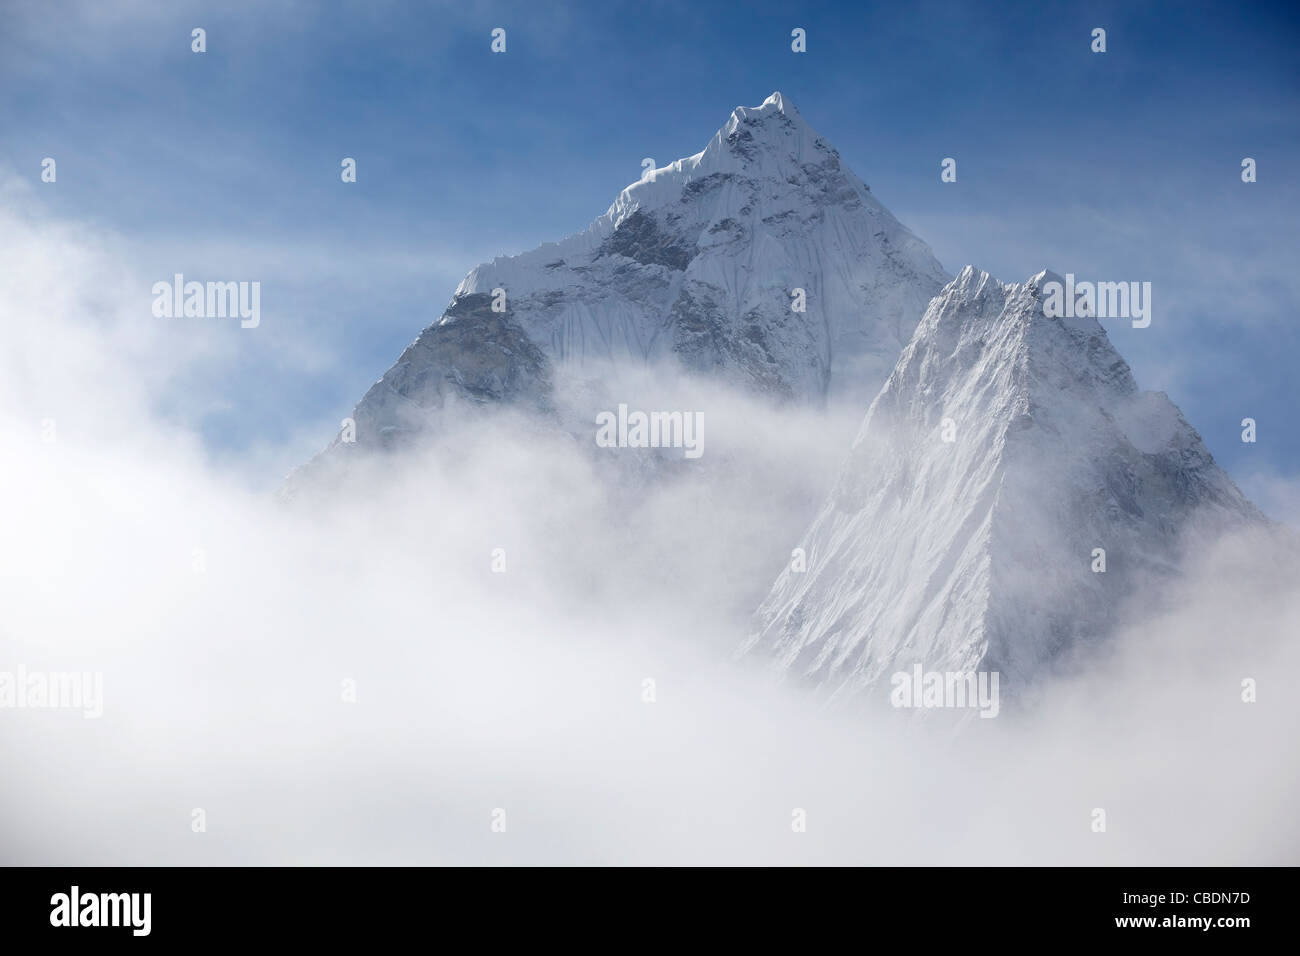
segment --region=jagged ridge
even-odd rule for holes
[[[738,108],[701,153],[676,161],[624,189],[602,217],[576,236],[476,267],[458,287],[446,312],[416,340],[359,403],[354,413],[360,448],[425,431],[443,412],[448,394],[549,408],[552,396],[539,394],[564,375],[612,379],[621,365],[666,362],[786,400],[819,401],[844,395],[865,404],[879,387],[927,302],[947,278],[928,248],[893,218],[778,92],[756,108]],[[451,333],[464,303],[504,289],[509,329],[484,324],[482,334]],[[503,387],[474,390],[471,384],[485,366]],[[807,312],[792,312],[792,292],[806,290]]]
[[[809,565],[805,574],[786,569],[757,613],[756,628],[745,649],[772,652],[783,667],[844,693],[868,689],[917,663],[936,671],[998,670],[1010,687],[1022,687],[1078,649],[1106,637],[1126,596],[1176,567],[1183,534],[1203,522],[1262,521],[1165,394],[1139,391],[1129,369],[1095,319],[1050,319],[1042,311],[1043,272],[1023,284],[1005,285],[969,266],[935,298],[868,413],[834,490],[802,542]],[[1106,550],[1106,572],[1092,571],[1093,548]]]

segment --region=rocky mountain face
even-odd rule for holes
[[[737,108],[702,152],[655,170],[622,191],[604,215],[582,232],[523,254],[496,259],[473,270],[457,288],[445,313],[426,329],[355,407],[356,448],[346,450],[337,439],[324,458],[376,447],[390,448],[437,427],[449,406],[520,406],[590,425],[591,409],[555,394],[560,381],[610,383],[623,368],[664,365],[756,391],[780,401],[817,402],[840,398],[866,405],[882,384],[927,303],[948,278],[928,247],[898,222],[778,92],[756,108]]]
[[[833,491],[802,541],[807,571],[786,568],[759,610],[747,651],[774,655],[780,666],[842,696],[869,690],[887,696],[891,675],[921,664],[927,672],[1000,672],[1004,689],[1023,686],[1107,635],[1123,602],[1176,569],[1187,535],[1202,527],[1263,520],[1205,449],[1200,437],[1163,393],[1142,392],[1096,320],[1044,316],[1042,285],[1058,277],[1043,272],[1023,284],[1005,285],[969,266],[934,299],[867,415]]]

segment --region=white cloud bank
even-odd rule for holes
[[[1226,541],[1200,556],[1186,583],[1083,674],[1047,687],[1037,703],[954,733],[936,722],[879,724],[820,708],[813,696],[731,656],[753,607],[793,546],[851,434],[851,423],[806,412],[771,413],[725,395],[700,395],[709,438],[701,475],[654,488],[615,490],[572,444],[507,422],[454,435],[438,451],[376,481],[372,495],[289,512],[208,463],[196,437],[155,420],[150,395],[181,364],[205,359],[150,315],[147,277],[123,275],[111,238],[44,221],[7,191],[0,227],[0,441],[6,451],[0,493],[8,506],[0,552],[0,669],[103,672],[105,713],[97,721],[70,710],[0,710],[0,863],[483,863],[1295,863],[1300,856],[1298,748],[1300,603],[1294,553],[1269,535]],[[1258,681],[1258,703],[1241,702],[1242,679]],[[505,548],[507,572],[491,572],[492,549]],[[1091,832],[1093,809],[1106,810],[1107,832]],[[193,809],[206,811],[206,833],[191,832]],[[355,681],[357,703],[342,702],[342,681]],[[791,830],[795,808],[806,811],[807,832]],[[491,831],[495,809],[505,809],[506,832]],[[56,441],[42,442],[43,420],[54,419]],[[654,679],[655,703],[643,703],[644,679]]]

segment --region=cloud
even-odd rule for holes
[[[142,320],[112,238],[7,212],[6,235],[0,435],[8,452],[0,492],[12,507],[0,560],[0,667],[104,673],[104,716],[57,710],[0,710],[0,744],[12,773],[0,795],[0,858],[7,863],[1295,863],[1298,759],[1290,737],[1297,718],[1295,557],[1285,539],[1224,540],[1202,554],[1183,587],[1133,625],[1106,657],[1048,687],[1040,699],[959,732],[943,722],[876,722],[822,707],[805,687],[776,681],[759,662],[731,660],[752,608],[784,562],[835,473],[859,413],[772,408],[717,388],[653,380],[625,385],[637,400],[679,402],[706,415],[705,456],[652,482],[592,455],[595,448],[507,416],[451,430],[431,452],[383,462],[344,493],[313,508],[284,508],[210,462],[197,435],[157,414],[154,399],[179,363],[206,361],[209,351]],[[1258,703],[1241,702],[1242,679],[1258,681]],[[1107,810],[1107,832],[1091,832],[1093,809]],[[193,809],[206,811],[207,832],[191,832]],[[45,417],[57,420],[56,441],[41,441]],[[492,832],[495,810],[505,810],[506,832]],[[499,547],[507,570],[491,570]]]

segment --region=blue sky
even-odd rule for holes
[[[733,109],[781,90],[896,215],[929,243],[950,273],[971,262],[1010,282],[1047,267],[1084,278],[1152,281],[1155,321],[1145,331],[1106,323],[1143,387],[1166,389],[1238,480],[1300,474],[1300,318],[1297,314],[1300,126],[1300,15],[1288,4],[1108,3],[594,3],[20,2],[8,1],[0,41],[0,169],[29,181],[48,214],[112,232],[142,275],[260,279],[263,327],[184,327],[175,334],[213,336],[212,360],[183,365],[159,399],[159,411],[200,431],[216,461],[256,456],[275,475],[327,441],[354,402],[447,302],[456,283],[478,262],[577,232],[601,213],[651,156],[661,165],[700,150]],[[39,183],[42,157],[58,159],[58,184]],[[339,182],[341,157],[358,159],[358,183]],[[1259,443],[1242,445],[1239,421],[1258,419]],[[957,158],[958,183],[940,183],[939,161]],[[190,29],[206,28],[208,53],[190,53]],[[489,52],[492,28],[507,29],[507,53]],[[1257,159],[1258,183],[1241,183],[1240,161]],[[1107,53],[1089,51],[1092,28],[1107,29]],[[808,53],[790,52],[792,28],[807,30]],[[142,322],[152,297],[142,288]]]

